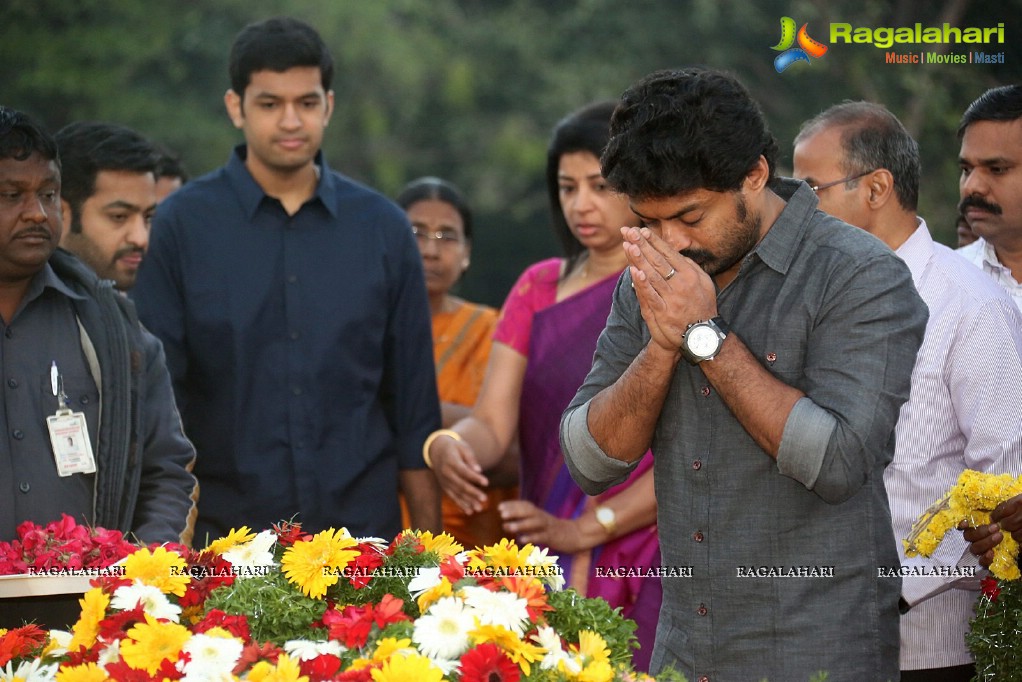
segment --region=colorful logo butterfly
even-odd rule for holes
[[[809,37],[806,23],[795,33],[796,22],[791,18],[786,16],[781,18],[781,40],[770,49],[783,52],[774,59],[775,70],[780,73],[797,61],[804,61],[811,64],[811,58],[821,58],[827,51],[829,47]],[[797,39],[798,47],[792,47]]]

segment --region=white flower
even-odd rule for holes
[[[121,586],[115,591],[110,604],[112,608],[123,610],[130,610],[141,604],[144,612],[158,619],[164,619],[177,623],[182,609],[177,605],[170,602],[167,596],[161,592],[159,588],[135,580],[131,585]]]
[[[236,637],[215,636],[204,634],[195,634],[184,645],[181,650],[189,655],[190,659],[181,669],[184,674],[182,682],[210,682],[232,680],[232,671],[240,658],[245,644]]]
[[[222,557],[236,567],[259,567],[276,565],[272,550],[277,538],[274,532],[267,530],[259,533],[250,541],[233,547],[223,553]],[[253,572],[239,571],[237,577],[250,577],[257,574]]]
[[[34,659],[20,662],[17,667],[13,668],[13,661],[8,662],[4,668],[0,668],[0,681],[7,682],[53,682],[59,663],[50,663],[43,665],[41,659]]]
[[[475,615],[481,624],[503,626],[520,636],[524,634],[528,620],[527,601],[516,594],[509,592],[494,592],[482,587],[468,586],[462,590],[467,605],[473,609]]]
[[[51,643],[51,647],[47,653],[51,656],[60,656],[66,654],[72,638],[72,633],[63,630],[51,629],[49,635]]]
[[[97,665],[102,668],[111,663],[116,663],[121,660],[119,648],[121,639],[115,639],[100,650],[97,662]]]
[[[440,567],[418,567],[416,570],[416,576],[409,581],[408,586],[409,593],[416,598],[422,593],[438,585],[441,581]]]
[[[468,650],[470,643],[469,633],[476,627],[476,618],[473,612],[462,600],[455,597],[445,597],[440,599],[429,608],[427,612],[415,621],[412,639],[423,654],[439,663],[438,659],[455,659]]]
[[[547,548],[534,547],[532,552],[529,553],[526,558],[526,564],[530,566],[543,566],[546,570],[539,577],[542,582],[552,589],[557,591],[562,590],[565,584],[565,580],[562,569],[558,563],[558,556],[549,554]]]
[[[301,661],[306,661],[314,659],[321,655],[327,654],[339,657],[348,649],[338,641],[334,640],[324,641],[300,640],[290,640],[285,643],[283,648],[291,657],[296,658]]]
[[[561,641],[560,637],[553,628],[547,625],[543,625],[538,628],[536,633],[532,636],[532,640],[544,648],[547,652],[541,662],[540,668],[545,670],[556,669],[560,661],[569,661],[571,657],[562,647]]]

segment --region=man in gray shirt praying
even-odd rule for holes
[[[773,177],[777,146],[757,105],[739,82],[727,74],[695,68],[653,73],[625,92],[612,120],[611,139],[601,161],[604,177],[628,198],[644,226],[623,230],[630,267],[620,281],[592,370],[562,419],[562,445],[574,477],[592,495],[623,479],[649,446],[653,449],[663,564],[690,568],[691,577],[664,580],[664,598],[650,671],[672,665],[694,680],[805,679],[821,669],[834,681],[898,679],[898,580],[878,577],[885,568],[899,565],[882,474],[894,451],[894,428],[925,327],[928,312],[911,283],[909,269],[881,241],[817,210],[815,193],[805,184]]]

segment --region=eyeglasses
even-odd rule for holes
[[[810,185],[810,189],[815,193],[818,193],[819,191],[836,185],[853,181],[873,172],[876,169],[865,171],[856,175],[847,177],[842,179],[826,183],[814,185]]]
[[[420,247],[425,245],[431,241],[437,241],[439,246],[452,248],[456,245],[461,244],[463,240],[462,236],[457,232],[453,230],[441,230],[434,232],[429,231],[425,229],[413,226],[412,231],[418,242]]]

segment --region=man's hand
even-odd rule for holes
[[[1022,542],[1022,495],[1018,495],[998,505],[991,513],[991,524],[975,527],[969,527],[963,523],[959,527],[963,532],[964,539],[970,543],[970,551],[979,558],[979,563],[983,566],[988,568],[993,560],[993,550],[1003,539],[1003,532],[1011,533],[1016,540]]]
[[[642,315],[656,344],[665,349],[677,353],[689,324],[712,318],[717,314],[715,287],[711,279],[698,264],[674,250],[670,245],[648,228],[621,227],[624,240],[624,249],[630,265],[629,269]]]

